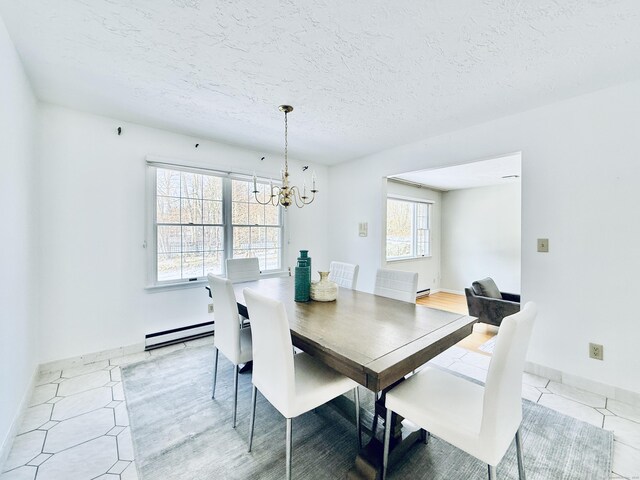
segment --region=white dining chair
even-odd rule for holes
[[[303,352],[293,356],[291,335],[286,311],[282,303],[261,295],[249,289],[244,289],[244,295],[251,320],[251,328],[253,332],[253,350],[254,354],[252,403],[248,451],[251,452],[254,429],[257,390],[286,418],[286,480],[291,479],[292,449],[292,418],[312,410],[341,395],[352,390],[354,394],[358,448],[361,448],[359,397],[357,383]]]
[[[241,329],[242,318],[238,313],[238,308],[232,284],[230,280],[208,274],[208,278],[215,311],[214,356],[212,399],[215,398],[215,393],[217,376],[218,356],[220,351],[234,366],[233,429],[236,425],[238,382],[239,365],[252,360],[252,341],[250,329]]]
[[[258,280],[260,277],[259,259],[255,257],[250,258],[233,258],[226,259],[226,277],[233,283],[245,282]]]
[[[416,299],[418,278],[418,273],[414,272],[408,272],[385,269],[378,269],[376,275],[374,290],[374,294],[394,299],[412,303],[416,303]]]
[[[525,475],[520,428],[522,417],[522,377],[527,349],[537,312],[536,304],[528,302],[521,311],[505,318],[500,327],[494,351],[492,355],[485,386],[479,385],[463,378],[433,367],[426,367],[386,393],[386,417],[383,462],[383,480],[387,474],[391,418],[393,412],[407,419],[423,429],[475,457],[488,465],[488,476],[490,480],[496,480],[496,467],[515,438],[519,478],[525,480]]]
[[[332,261],[330,264],[329,280],[333,281],[341,287],[351,289],[355,289],[359,270],[359,266],[357,265],[342,262]]]

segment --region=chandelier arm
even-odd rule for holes
[[[278,205],[278,201],[274,202],[273,203],[274,196],[277,200],[279,198],[281,189],[280,188],[280,187],[275,186],[271,186],[271,189],[269,197],[265,202],[263,202],[259,199],[258,194],[258,190],[254,190],[253,192],[256,202],[261,205],[268,205],[270,204],[276,206]],[[278,192],[274,194],[274,188]]]

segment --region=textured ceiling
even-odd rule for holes
[[[40,99],[50,102],[268,152],[282,152],[282,117],[276,106],[286,102],[296,109],[290,116],[290,152],[293,157],[331,164],[626,81],[640,79],[640,0],[613,0],[409,0],[395,3],[384,0],[231,1],[179,0],[0,0],[0,11]]]

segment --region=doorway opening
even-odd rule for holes
[[[435,308],[468,314],[465,290],[475,281],[490,277],[501,291],[520,294],[521,271],[521,153],[517,152],[454,166],[408,172],[387,177],[387,228],[384,239],[387,255],[384,260],[387,268],[418,272],[419,278],[418,290],[429,294],[418,298],[417,302]],[[397,220],[398,216],[392,208],[396,199],[429,203],[427,230],[428,256],[397,259],[388,255],[397,250],[398,238],[410,237],[409,229],[421,227],[407,221],[403,223]],[[462,341],[464,347],[482,354],[491,354],[491,339],[498,329],[483,323],[475,326],[473,335]]]

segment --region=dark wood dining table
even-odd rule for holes
[[[294,281],[292,277],[283,277],[233,284],[239,311],[250,319],[250,313],[246,309],[243,290],[249,288],[283,303],[287,312],[293,344],[376,394],[376,400],[372,441],[361,450],[348,477],[374,479],[379,477],[381,469],[382,445],[376,434],[378,416],[384,417],[385,391],[404,380],[405,376],[470,334],[476,318],[348,289],[340,288],[336,302],[294,302]],[[403,427],[399,416],[391,426],[393,434],[391,462],[397,461],[425,433],[418,430],[408,431]]]

